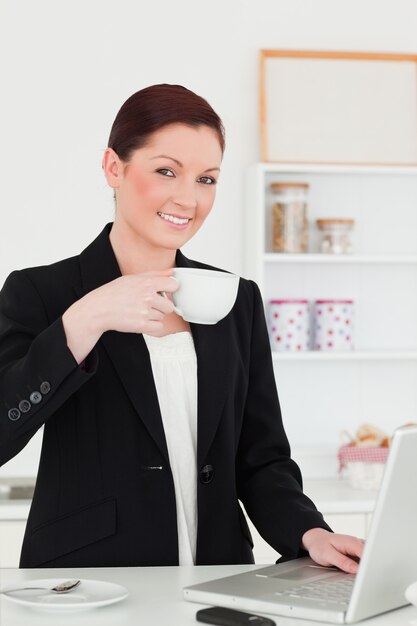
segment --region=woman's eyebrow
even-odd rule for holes
[[[178,166],[183,167],[183,165],[181,162],[174,158],[167,155],[158,155],[156,156],[151,158],[151,160],[159,158],[166,158],[171,160],[175,162]],[[206,169],[205,172],[214,171],[220,171],[220,168],[218,167],[214,167],[212,168]]]

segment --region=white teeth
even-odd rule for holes
[[[167,221],[169,221],[175,224],[181,225],[186,224],[189,222],[189,218],[185,218],[183,219],[175,217],[174,216],[158,212],[159,217],[160,216]]]

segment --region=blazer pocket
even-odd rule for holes
[[[238,506],[240,523],[242,532],[243,534],[250,544],[252,549],[254,546],[254,544],[252,536],[245,516],[239,504]]]
[[[69,513],[55,518],[36,527],[32,531],[30,541],[31,560],[39,565],[74,551],[112,535],[116,532],[116,498],[107,498],[93,504],[79,508]]]

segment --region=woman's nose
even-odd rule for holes
[[[183,184],[177,189],[175,194],[173,198],[174,203],[186,209],[194,209],[197,204],[197,200],[194,185],[187,184]]]

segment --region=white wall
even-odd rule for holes
[[[225,122],[227,146],[215,209],[200,233],[184,250],[191,256],[242,273],[243,263],[243,191],[246,165],[258,160],[258,49],[273,48],[417,52],[417,3],[413,0],[255,0],[211,0],[204,3],[191,0],[144,2],[129,0],[73,0],[66,4],[52,0],[1,0],[0,15],[1,96],[0,101],[0,172],[2,192],[0,238],[0,284],[14,268],[46,263],[78,253],[113,216],[112,196],[102,176],[101,159],[113,120],[122,102],[137,89],[159,82],[181,83],[207,98]],[[37,444],[2,469],[0,473],[35,473]]]

